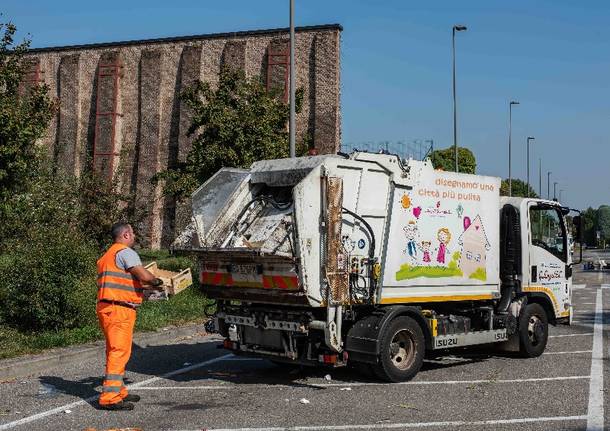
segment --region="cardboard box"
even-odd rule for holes
[[[171,296],[179,293],[192,285],[192,276],[190,268],[177,272],[159,269],[156,262],[152,262],[145,266],[145,268],[163,281],[163,290],[156,291],[148,290],[145,291],[145,298],[148,300],[158,300],[167,299]]]

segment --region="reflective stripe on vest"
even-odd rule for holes
[[[123,270],[116,265],[116,254],[129,247],[122,244],[115,243],[109,249],[97,262],[97,270],[98,300],[104,299],[108,300],[128,302],[138,304],[142,302],[143,290],[142,286],[136,277],[132,276],[129,272]]]

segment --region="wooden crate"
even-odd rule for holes
[[[152,262],[144,267],[163,282],[164,296],[163,293],[155,295],[151,292],[149,294],[149,299],[166,299],[170,295],[174,295],[179,293],[192,285],[192,276],[190,268],[177,272],[159,269],[156,262]]]

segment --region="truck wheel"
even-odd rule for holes
[[[416,321],[410,317],[402,316],[396,318],[390,322],[387,328],[381,336],[380,343],[380,358],[378,363],[373,366],[374,371],[378,378],[391,382],[398,382],[407,381],[413,378],[422,366],[425,352],[425,340],[422,330]]]
[[[531,303],[526,306],[519,318],[519,330],[520,354],[524,357],[531,358],[540,356],[544,352],[548,338],[548,318],[545,311],[542,306],[536,303]]]

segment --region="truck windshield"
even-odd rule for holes
[[[567,261],[565,242],[565,235],[564,226],[560,214],[556,208],[541,206],[534,206],[530,208],[530,224],[532,243],[535,246],[543,248],[563,261]]]

